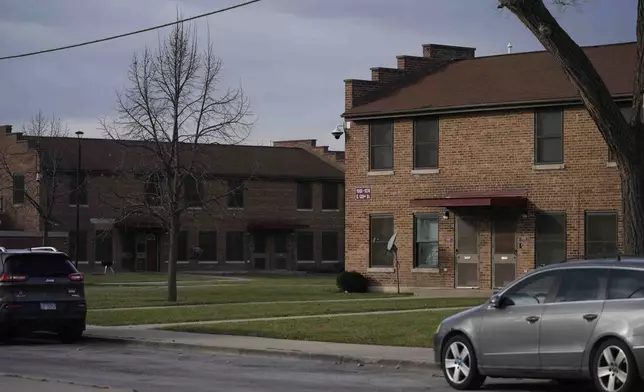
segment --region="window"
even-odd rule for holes
[[[77,272],[67,256],[58,254],[49,255],[45,254],[36,254],[25,253],[7,256],[4,266],[4,273],[14,275],[26,275],[32,277],[56,277],[65,276]]]
[[[437,216],[426,216],[420,215],[415,217],[415,242],[414,267],[419,268],[438,268],[439,262],[438,230],[439,220]]]
[[[88,261],[87,242],[87,231],[82,230],[78,232],[79,236],[78,241],[79,242],[78,249],[78,254],[76,255],[76,231],[70,231],[68,239],[69,245],[70,257],[75,260],[80,261]]]
[[[608,287],[607,299],[611,300],[644,298],[644,271],[619,269],[615,269],[611,271]]]
[[[624,107],[620,108],[622,114],[623,114],[627,121],[630,121],[630,119],[632,112],[632,107],[628,106],[630,107]],[[609,149],[608,163],[609,162],[616,162],[616,158],[615,155],[612,150]]]
[[[201,207],[203,204],[202,200],[203,192],[203,185],[200,179],[194,176],[189,174],[184,177],[183,188],[185,202],[187,207]]]
[[[617,213],[613,212],[587,212],[585,216],[585,254],[587,258],[596,258],[615,257],[617,254]]]
[[[339,210],[339,202],[338,183],[322,183],[322,210]]]
[[[13,204],[23,204],[25,199],[25,182],[24,175],[20,174],[13,174]]]
[[[370,253],[370,263],[372,267],[393,267],[393,258],[391,252],[387,251],[386,246],[394,231],[394,218],[390,215],[378,215],[370,217],[370,240],[371,244]]]
[[[566,259],[566,240],[567,234],[566,225],[567,221],[565,213],[540,213],[536,215],[535,228],[535,259],[537,267],[563,261]]]
[[[586,301],[603,300],[606,288],[608,270],[604,269],[572,269],[564,272],[563,278],[555,298],[555,302],[573,302]]]
[[[188,261],[188,231],[180,231],[177,242],[177,261]]]
[[[244,232],[240,231],[231,231],[226,233],[226,261],[244,261]]]
[[[94,245],[95,257],[95,261],[104,262],[113,262],[113,239],[111,230],[101,230],[95,232]]]
[[[312,183],[308,182],[297,182],[297,209],[302,210],[313,210],[313,204]]]
[[[217,252],[217,231],[199,231],[199,247],[201,248],[202,252],[200,256],[200,260],[209,261],[218,261]]]
[[[76,205],[77,201],[76,199],[78,196],[78,203],[83,206],[88,205],[87,190],[87,173],[83,171],[79,171],[77,179],[76,174],[71,175],[70,182],[69,205]]]
[[[370,170],[393,170],[393,142],[394,122],[375,122],[370,125],[370,133],[369,137],[370,147]]]
[[[563,110],[559,109],[538,110],[535,115],[535,164],[558,164],[563,163]]]
[[[296,256],[298,261],[311,261],[315,260],[314,253],[314,237],[313,232],[297,232],[297,252]]]
[[[228,208],[244,208],[244,181],[238,180],[228,180]]]
[[[436,117],[415,120],[414,125],[414,169],[425,169],[438,168],[438,151],[439,129],[439,119]]]
[[[509,289],[503,296],[503,305],[509,306],[514,305],[535,305],[545,303],[551,290],[553,289],[559,275],[559,273],[555,271],[551,271],[538,274],[522,281]]]
[[[339,261],[339,242],[338,240],[339,236],[337,232],[322,232],[322,261]]]

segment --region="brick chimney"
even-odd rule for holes
[[[349,79],[345,80],[345,110],[364,104],[379,98],[383,94],[392,89],[399,88],[441,67],[449,62],[474,58],[476,48],[435,44],[426,44],[422,46],[423,56],[415,56],[403,55],[397,56],[397,68],[377,67],[371,68],[371,80]]]

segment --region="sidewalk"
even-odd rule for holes
[[[102,386],[84,386],[63,381],[51,380],[15,375],[9,375],[1,374],[0,379],[1,391],[41,392],[96,392],[108,390],[112,392],[136,392],[131,389],[114,389]]]
[[[288,357],[346,363],[378,364],[396,366],[435,367],[433,349],[333,343],[289,340],[239,336],[201,334],[154,330],[131,329],[116,327],[108,327],[88,326],[85,336],[89,339],[116,341],[134,345],[186,350],[201,350],[240,355],[259,355]]]

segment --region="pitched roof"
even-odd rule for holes
[[[350,109],[343,115],[350,117],[448,109],[517,104],[535,101],[561,101],[579,98],[579,95],[553,56],[545,51],[531,52],[490,56],[452,62],[421,78],[417,82],[395,90],[381,98]],[[636,59],[636,44],[631,42],[618,44],[584,47],[584,51],[613,95],[624,95],[632,93],[633,81]]]
[[[344,172],[322,158],[301,148],[237,145],[202,145],[198,150],[201,157],[200,162],[211,174],[226,177],[247,177],[334,180],[344,180]],[[84,169],[98,171],[131,170],[139,167],[143,168],[150,160],[150,152],[144,148],[145,142],[126,142],[106,139],[81,138],[81,165]],[[57,167],[62,170],[75,170],[77,163],[78,139],[62,137],[42,137],[37,140],[41,150],[52,153],[61,160]],[[25,135],[24,139],[30,140],[30,145],[35,145],[36,139]]]

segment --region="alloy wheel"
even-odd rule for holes
[[[628,359],[623,350],[619,347],[612,345],[605,348],[599,357],[597,363],[597,375],[599,382],[605,391],[610,392],[615,392],[620,391],[627,381],[629,369]]]
[[[469,375],[471,370],[471,358],[470,353],[466,346],[461,342],[457,341],[452,343],[446,351],[444,362],[444,364],[447,376],[452,383],[459,384],[465,382]]]

